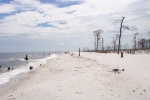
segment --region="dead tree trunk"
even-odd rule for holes
[[[79,57],[80,55],[80,47],[79,49]]]
[[[115,41],[113,36],[113,40],[114,52],[115,50]]]
[[[104,53],[104,44],[103,46],[104,41],[102,37],[102,50]]]
[[[133,36],[134,42],[134,50],[136,50],[137,46],[137,41],[136,40],[138,33],[134,33],[134,38]]]
[[[96,50],[97,45],[96,47],[97,42],[96,35],[95,36],[95,52],[97,49]]]
[[[99,41],[98,43],[99,40],[99,37],[97,37],[97,53],[98,51],[99,43],[98,45]]]
[[[125,17],[123,17],[121,21],[120,31],[119,40],[118,49],[118,53],[119,55],[120,47],[121,38],[122,30],[122,24]]]

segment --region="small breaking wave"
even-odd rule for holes
[[[11,78],[14,78],[18,75],[22,73],[29,72],[30,69],[28,68],[31,66],[35,67],[34,68],[34,69],[38,67],[39,66],[41,65],[39,64],[46,64],[47,60],[57,57],[55,56],[57,55],[53,54],[52,55],[43,59],[31,60],[29,62],[26,66],[21,66],[20,68],[9,71],[4,73],[0,74],[0,84],[3,84],[10,81]],[[24,59],[19,59],[22,60]]]

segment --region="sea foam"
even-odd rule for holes
[[[12,78],[18,77],[16,76],[22,73],[28,73],[30,71],[29,67],[32,66],[34,67],[34,69],[38,67],[39,66],[41,65],[39,64],[46,64],[47,60],[57,57],[56,56],[55,54],[51,54],[51,56],[41,59],[34,60],[30,60],[30,61],[27,65],[13,70],[0,74],[0,84],[3,84],[10,81],[11,77]]]

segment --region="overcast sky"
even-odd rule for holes
[[[114,36],[119,33],[119,23],[115,25],[111,24],[117,20],[121,20],[123,15],[126,17],[123,24],[130,26],[136,26],[138,31],[126,31],[128,30],[123,31],[122,41],[122,45],[128,44],[128,46],[132,46],[132,42],[133,34],[134,33],[138,32],[139,34],[138,38],[148,37],[147,32],[150,31],[150,0],[0,0],[0,52],[32,51],[43,51],[74,50],[78,50],[79,46],[81,48],[88,47],[92,49],[94,48],[94,40],[93,31],[99,29],[103,30],[102,36],[104,39],[104,46],[112,45],[112,41]]]

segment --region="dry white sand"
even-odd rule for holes
[[[116,54],[108,54],[86,53],[81,53],[81,57],[77,57],[77,53],[72,56],[69,54],[62,54],[57,56],[57,57],[50,60],[46,64],[39,67],[35,70],[31,71],[27,77],[21,80],[14,85],[10,85],[5,89],[0,89],[0,100],[150,100],[150,54],[138,54],[134,55],[126,54],[125,53],[124,58],[120,58],[120,56]],[[125,69],[124,71],[120,71],[115,74],[112,70],[116,68],[120,70]]]

